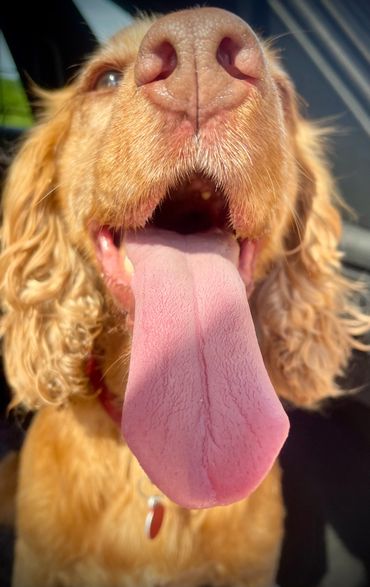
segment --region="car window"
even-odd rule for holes
[[[310,119],[316,120],[319,128],[328,127],[332,129],[328,137],[328,152],[334,175],[342,197],[355,213],[346,216],[348,222],[343,239],[347,262],[370,269],[370,223],[369,186],[370,90],[369,66],[370,60],[370,18],[369,3],[365,0],[349,3],[344,0],[327,0],[323,2],[291,0],[267,0],[270,10],[268,14],[269,34],[273,38],[285,65],[303,99],[301,106]]]
[[[87,23],[99,42],[104,42],[121,28],[130,24],[134,18],[125,10],[110,0],[74,0],[75,5]]]
[[[4,127],[25,128],[31,125],[33,121],[32,115],[28,100],[12,57],[2,32],[0,30],[0,125]]]

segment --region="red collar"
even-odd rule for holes
[[[104,381],[103,374],[95,358],[91,356],[88,361],[86,369],[90,382],[98,397],[104,409],[116,424],[121,427],[121,411],[117,405],[116,396],[110,392]],[[150,496],[147,500],[147,505],[148,509],[145,521],[144,531],[147,538],[154,539],[158,534],[162,526],[165,511],[165,507],[160,496]]]
[[[121,411],[118,406],[116,397],[108,388],[104,380],[103,374],[95,358],[91,356],[88,361],[86,370],[91,384],[93,388],[96,392],[102,406],[115,423],[119,426],[121,425],[121,420],[122,416]]]

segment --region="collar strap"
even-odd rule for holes
[[[116,397],[110,392],[104,380],[104,377],[96,359],[92,355],[87,362],[86,371],[92,387],[96,393],[99,400],[102,406],[115,423],[120,427],[121,423],[121,411],[117,405]],[[150,496],[147,500],[147,513],[145,521],[144,530],[145,534],[148,539],[154,539],[159,533],[162,526],[165,511],[165,507],[160,496]]]
[[[94,356],[91,356],[88,361],[86,370],[90,381],[90,383],[96,393],[99,400],[102,406],[115,423],[120,427],[121,423],[121,411],[118,406],[116,397],[108,388],[104,380],[103,374]]]

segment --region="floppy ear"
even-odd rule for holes
[[[369,330],[370,320],[360,313],[353,300],[356,287],[343,276],[341,270],[341,254],[337,249],[341,231],[341,220],[336,206],[339,202],[324,155],[320,130],[301,118],[298,111],[294,89],[287,79],[282,78],[278,80],[284,106],[286,123],[291,134],[295,158],[299,168],[299,182],[294,218],[285,237],[285,254],[277,263],[269,275],[257,290],[255,300],[261,345],[271,378],[279,395],[297,405],[312,406],[323,398],[337,395],[339,391],[335,377],[342,376],[353,348],[364,348],[354,337]]]
[[[57,166],[58,150],[69,127],[71,114],[69,93],[67,89],[48,96],[48,111],[44,119],[29,135],[9,171],[5,188],[3,208],[2,251],[0,259],[1,293],[4,314],[2,319],[3,349],[7,376],[14,393],[13,405],[21,403],[30,408],[34,408],[45,402],[61,403],[67,395],[83,391],[87,388],[84,371],[84,363],[92,348],[93,342],[99,330],[102,303],[94,283],[93,272],[69,242],[65,225],[57,198],[58,190]]]

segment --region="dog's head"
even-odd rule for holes
[[[344,369],[354,342],[352,336],[361,323],[350,320],[349,285],[340,274],[340,256],[336,248],[340,232],[339,215],[332,203],[333,186],[322,155],[319,131],[299,116],[294,88],[269,47],[262,43],[242,20],[220,9],[197,8],[156,19],[143,18],[117,35],[87,62],[78,78],[66,89],[47,96],[44,118],[29,135],[10,170],[4,202],[3,254],[1,259],[6,369],[17,402],[35,408],[46,402],[63,403],[69,395],[92,393],[85,369],[90,356],[97,355],[109,385],[123,401],[131,346],[130,370],[123,410],[124,434],[150,476],[181,504],[196,506],[225,503],[253,489],[270,466],[287,434],[287,420],[265,370],[265,365],[277,395],[301,406],[338,393],[334,378]]]

